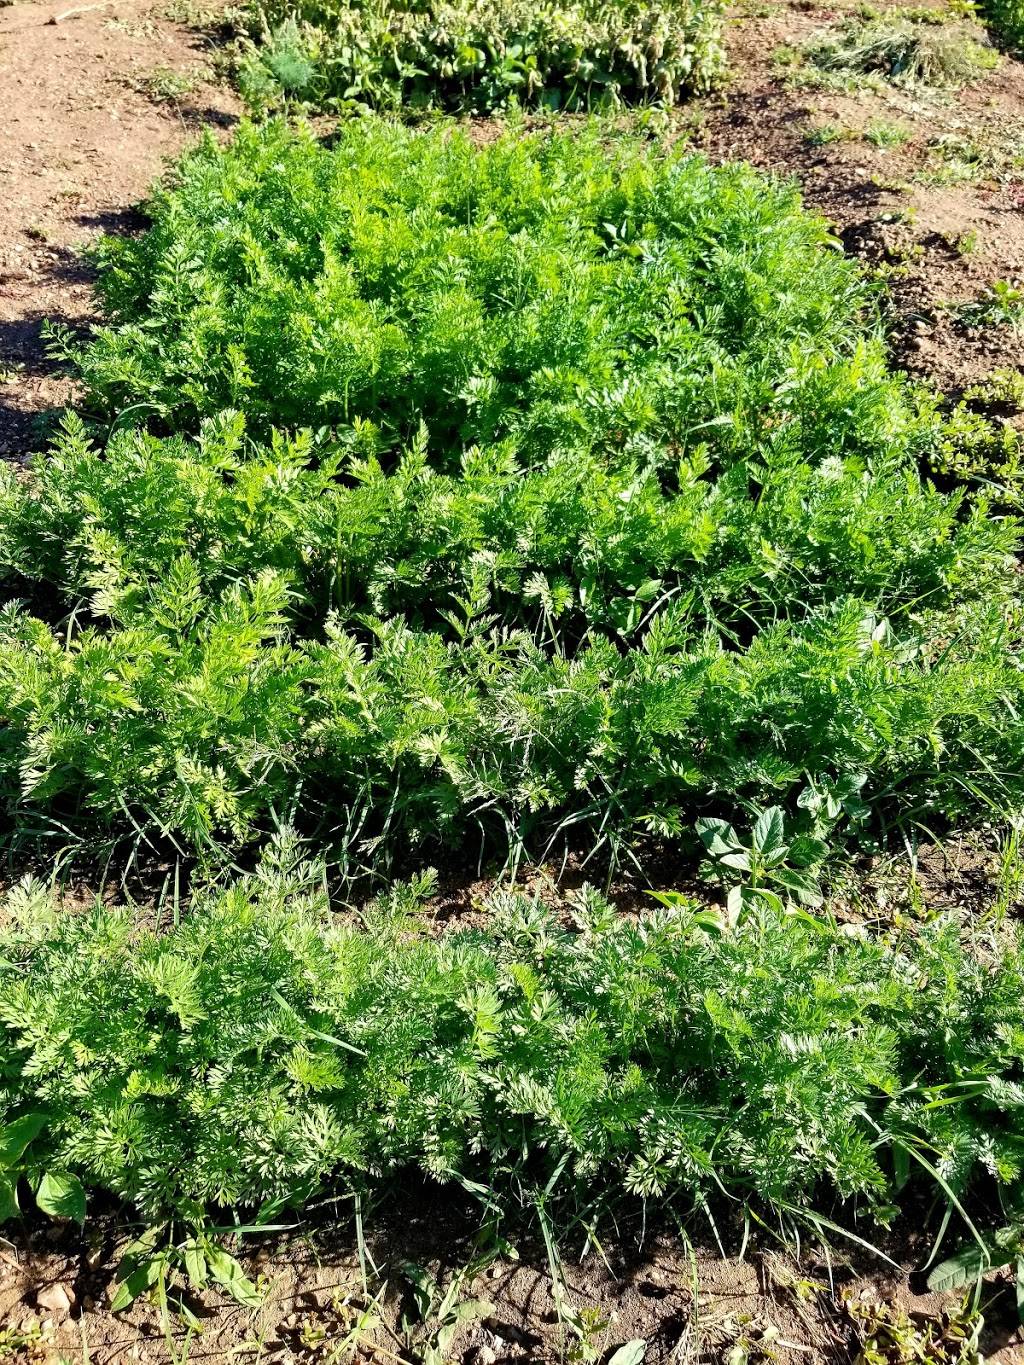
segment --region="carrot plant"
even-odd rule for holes
[[[908,1178],[942,1181],[946,1198],[965,1199],[975,1180],[994,1180],[1010,1193],[1020,1185],[1024,1147],[1019,1121],[1024,1040],[1024,975],[1015,938],[989,944],[942,916],[917,933],[877,940],[760,904],[732,927],[678,898],[675,907],[627,920],[589,889],[576,898],[571,929],[530,896],[495,893],[487,931],[457,928],[433,937],[416,908],[430,881],[395,887],[356,918],[328,914],[321,867],[303,862],[288,839],[277,842],[257,871],[223,889],[201,893],[181,923],[157,935],[124,909],[59,910],[41,890],[23,886],[9,900],[0,947],[0,1139],[15,1156],[7,1177],[21,1192],[43,1180],[77,1191],[109,1191],[133,1204],[148,1222],[197,1226],[224,1207],[257,1209],[265,1219],[326,1185],[357,1191],[413,1166],[437,1181],[484,1181],[496,1193],[545,1181],[561,1167],[564,1187],[624,1189],[641,1199],[682,1195],[699,1203],[717,1188],[753,1205],[813,1208],[820,1197],[850,1198],[885,1223],[895,1193]],[[32,1115],[30,1144],[7,1140]]]
[[[101,429],[72,418],[29,475],[0,482],[0,556],[12,597],[0,624],[0,787],[18,821],[97,819],[112,830],[160,831],[195,847],[256,839],[286,813],[387,849],[397,836],[461,838],[475,826],[491,848],[575,835],[619,845],[645,832],[677,838],[708,810],[729,822],[751,805],[805,809],[816,791],[858,790],[865,804],[927,822],[1018,797],[1021,767],[1018,526],[981,495],[938,492],[918,471],[960,437],[934,401],[888,370],[865,280],[787,186],[626,140],[609,151],[596,131],[506,136],[481,149],[451,129],[419,134],[373,119],[344,127],[330,148],[279,125],[243,129],[227,148],[207,140],[152,199],[150,230],[100,248],[100,287],[110,320],[82,344],[66,341]]]

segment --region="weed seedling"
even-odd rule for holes
[[[945,235],[944,240],[948,246],[960,256],[965,257],[975,254],[980,248],[981,242],[978,232],[974,229],[969,229],[965,231]]]
[[[463,1297],[465,1289],[493,1263],[498,1254],[498,1246],[493,1243],[484,1245],[466,1264],[455,1271],[444,1289],[430,1272],[421,1266],[406,1263],[403,1272],[411,1288],[418,1316],[414,1321],[403,1317],[402,1326],[405,1348],[423,1365],[443,1365],[452,1358],[451,1349],[460,1332],[473,1322],[494,1313],[493,1303],[483,1297]]]
[[[1024,289],[1006,280],[998,280],[989,286],[982,297],[961,306],[958,311],[959,318],[969,327],[990,326],[1007,326],[1019,331],[1024,325]]]
[[[748,838],[741,838],[727,821],[707,817],[697,822],[696,830],[707,853],[706,873],[728,887],[726,906],[730,922],[735,925],[742,915],[752,909],[765,906],[778,911],[795,904],[813,908],[821,905],[822,899],[816,872],[825,853],[824,845],[815,838],[786,839],[784,814],[779,807],[771,807],[759,813]]]
[[[866,125],[862,133],[863,139],[873,146],[882,149],[889,149],[905,145],[913,136],[913,131],[899,124],[883,121],[875,121]]]
[[[834,125],[825,124],[810,129],[804,136],[804,142],[808,145],[813,147],[824,146],[836,142],[849,139],[851,135],[850,131]]]
[[[139,87],[149,98],[158,103],[176,103],[194,91],[199,77],[195,74],[164,67],[157,67],[140,80]]]
[[[39,1323],[34,1322],[29,1326],[20,1328],[12,1326],[0,1326],[0,1361],[25,1362],[43,1362],[51,1357],[51,1349],[46,1334]]]
[[[938,1315],[911,1314],[897,1305],[859,1300],[847,1295],[843,1300],[846,1311],[854,1323],[861,1341],[861,1349],[857,1359],[863,1365],[917,1365],[920,1361],[933,1365],[980,1365],[978,1346],[983,1320],[976,1310],[966,1304],[962,1309]]]

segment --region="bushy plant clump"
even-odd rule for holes
[[[97,450],[74,420],[29,477],[0,484],[0,561],[37,609],[9,607],[0,630],[0,784],[22,809],[57,813],[78,802],[110,823],[154,825],[194,842],[247,839],[297,803],[375,838],[396,832],[553,828],[678,833],[710,799],[726,814],[742,803],[795,797],[808,780],[839,782],[869,774],[865,797],[896,794],[913,808],[952,811],[981,786],[992,799],[1014,787],[1021,765],[1017,525],[961,491],[942,496],[919,477],[918,465],[950,439],[945,418],[885,365],[859,274],[792,194],[746,170],[625,144],[608,153],[593,136],[508,137],[479,150],[456,134],[416,134],[373,122],[344,128],[331,150],[276,126],[247,130],[226,150],[207,142],[154,199],[150,232],[103,247],[102,290],[113,319],[77,356],[95,407],[150,413],[163,436],[121,427]]]
[[[739,1199],[811,1206],[824,1187],[888,1217],[891,1194],[910,1169],[935,1171],[956,1195],[980,1172],[1012,1187],[1022,1174],[1021,1067],[1024,1062],[1024,969],[1015,945],[997,954],[960,941],[957,925],[938,921],[916,936],[884,943],[801,917],[758,913],[728,931],[688,906],[627,921],[590,891],[579,897],[576,930],[567,930],[538,902],[502,892],[492,900],[489,929],[426,934],[414,911],[416,888],[399,888],[368,909],[362,926],[327,917],[320,872],[280,844],[257,873],[201,900],[179,925],[157,936],[124,910],[58,911],[41,888],[23,887],[9,906],[16,924],[0,938],[0,1122],[31,1121],[35,1135],[11,1174],[115,1192],[153,1220],[171,1213],[198,1222],[205,1209],[299,1203],[327,1180],[360,1187],[413,1165],[442,1180],[457,1176],[507,1189],[510,1179],[542,1182],[564,1161],[564,1184],[624,1188],[642,1197],[723,1190]]]
[[[720,0],[673,0],[648,6],[635,0],[432,0],[424,4],[389,3],[385,0],[302,0],[298,5],[276,2],[250,9],[252,38],[239,65],[239,87],[250,106],[259,111],[290,97],[325,108],[409,111],[441,109],[486,113],[506,108],[513,99],[525,107],[573,110],[640,102],[675,103],[688,94],[708,89],[724,68]]]
[[[1010,702],[1018,693],[1015,612],[1006,562],[1014,530],[926,489],[898,463],[869,477],[858,460],[823,471],[785,460],[751,489],[744,470],[711,478],[702,460],[668,490],[651,470],[564,459],[528,471],[475,456],[457,477],[431,473],[420,450],[407,451],[392,470],[311,459],[307,441],[245,446],[238,419],[211,423],[199,442],[124,434],[99,454],[73,424],[27,487],[11,481],[7,525],[16,566],[81,605],[68,627],[57,628],[13,605],[2,622],[0,676],[7,719],[0,754],[9,794],[27,813],[78,800],[109,824],[131,817],[201,843],[216,834],[243,841],[291,805],[300,783],[306,803],[374,810],[369,832],[380,832],[382,814],[419,832],[443,832],[496,809],[510,825],[529,811],[678,832],[710,795],[729,804],[869,770],[872,795],[895,782],[953,792],[964,770],[1010,781],[1019,737]]]
[[[973,22],[931,24],[914,19],[885,16],[868,20],[848,19],[825,30],[807,43],[802,52],[812,66],[841,80],[854,81],[865,78],[884,78],[895,82],[959,88],[975,80],[998,65],[999,58],[982,26]]]
[[[1024,50],[1024,2],[1020,0],[985,0],[979,7],[982,15],[988,24],[998,42],[1003,46],[1018,53]]]
[[[457,129],[412,132],[389,120],[367,119],[344,125],[329,148],[280,122],[244,127],[226,148],[207,138],[147,204],[153,224],[141,237],[106,237],[98,247],[99,293],[110,323],[70,352],[93,404],[110,414],[126,407],[181,430],[229,406],[243,409],[251,423],[343,427],[350,439],[370,421],[385,452],[412,440],[426,423],[431,465],[452,472],[467,449],[510,439],[522,465],[564,450],[610,453],[653,446],[659,463],[702,441],[734,452],[765,443],[764,410],[787,417],[786,429],[766,434],[770,446],[832,445],[830,453],[865,452],[890,433],[904,445],[916,435],[901,388],[888,384],[877,346],[861,341],[867,286],[819,219],[801,211],[797,193],[742,166],[711,167],[698,157],[660,151],[624,134],[609,146],[601,128],[530,135],[516,128],[482,148]],[[827,395],[865,392],[842,427],[830,432],[817,414],[823,403],[834,423],[844,408]]]

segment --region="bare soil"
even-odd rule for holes
[[[713,158],[745,160],[780,177],[797,179],[807,203],[832,221],[847,251],[874,267],[884,267],[890,340],[897,364],[956,399],[998,367],[1024,367],[1024,332],[1007,327],[967,327],[957,318],[956,306],[977,299],[996,279],[1024,284],[1024,63],[1009,59],[971,86],[958,91],[865,82],[850,90],[801,88],[775,55],[796,48],[855,7],[825,6],[800,0],[793,4],[751,6],[753,14],[737,9],[730,20],[731,80],[722,95],[692,109],[694,142]],[[909,136],[901,146],[879,147],[867,139],[881,127],[896,127]],[[979,160],[973,173],[964,156]]]
[[[70,401],[70,383],[49,364],[39,333],[44,319],[78,326],[95,316],[89,273],[79,252],[97,233],[129,230],[140,222],[136,207],[168,159],[206,127],[227,128],[237,119],[238,103],[230,88],[212,78],[216,49],[207,38],[166,17],[167,6],[139,0],[117,0],[52,23],[79,0],[47,0],[0,8],[0,455],[20,455],[40,445],[38,419]]]
[[[845,248],[882,272],[888,288],[886,320],[896,361],[955,399],[999,367],[1024,368],[1024,336],[1009,325],[968,327],[956,311],[997,279],[1024,284],[1024,65],[1009,59],[963,92],[867,84],[851,89],[800,88],[774,56],[838,17],[840,7],[778,2],[735,6],[729,21],[731,76],[725,91],[684,111],[689,136],[714,159],[743,159],[799,182],[808,203],[831,219]],[[216,77],[217,45],[151,0],[112,0],[52,24],[73,0],[49,0],[0,8],[0,457],[19,459],[42,444],[44,427],[73,395],[69,381],[49,363],[39,332],[43,318],[80,326],[97,315],[81,249],[100,232],[134,230],[143,222],[135,207],[167,159],[207,127],[227,131],[239,115],[237,99]],[[885,1244],[903,1270],[879,1272],[881,1262],[808,1243],[799,1257],[766,1234],[739,1257],[739,1230],[723,1222],[724,1257],[705,1223],[688,1222],[689,1249],[675,1227],[646,1227],[637,1209],[627,1209],[599,1229],[601,1243],[586,1254],[580,1227],[565,1239],[565,1303],[556,1305],[547,1257],[529,1218],[503,1229],[520,1256],[505,1254],[459,1297],[490,1303],[464,1326],[446,1354],[467,1364],[605,1360],[625,1341],[643,1339],[649,1364],[673,1363],[854,1362],[866,1330],[856,1319],[877,1302],[939,1324],[957,1302],[920,1294],[928,1209],[895,1225]],[[146,1301],[115,1317],[107,1310],[118,1258],[133,1231],[115,1210],[94,1212],[84,1234],[30,1220],[0,1241],[0,1360],[60,1362],[313,1362],[422,1360],[433,1328],[414,1312],[402,1264],[416,1261],[446,1279],[468,1259],[479,1216],[448,1190],[396,1188],[366,1213],[365,1282],[350,1200],[309,1210],[291,1231],[245,1242],[239,1256],[267,1293],[263,1309],[245,1310],[210,1292],[189,1300],[201,1329],[193,1333]],[[915,866],[887,857],[861,867],[849,915],[970,911],[990,903],[999,856],[989,834],[923,850]],[[986,1282],[984,1350],[989,1361],[1024,1365],[1024,1342],[1015,1326],[1010,1281],[998,1273]],[[473,922],[488,881],[471,869],[450,868],[433,907],[438,925]],[[628,878],[615,888],[617,902],[629,913],[645,902],[644,887]],[[880,125],[899,125],[908,135],[899,145],[877,146],[863,136]],[[646,884],[679,887],[678,865],[666,864]],[[570,1309],[590,1325],[585,1345],[564,1320]],[[526,882],[547,895],[549,874],[532,869]],[[981,165],[964,173],[962,147],[975,148]],[[588,869],[569,867],[561,885],[582,881]],[[156,895],[166,870],[149,871],[150,893]],[[70,903],[90,898],[79,886]]]
[[[606,1361],[626,1342],[644,1341],[647,1365],[695,1365],[699,1362],[846,1365],[856,1359],[874,1313],[884,1313],[937,1327],[957,1315],[959,1300],[922,1292],[909,1260],[904,1271],[887,1271],[861,1251],[848,1256],[842,1244],[780,1247],[770,1235],[754,1238],[740,1257],[740,1229],[717,1209],[717,1231],[728,1243],[723,1256],[706,1221],[691,1223],[692,1244],[686,1246],[675,1228],[648,1225],[635,1207],[598,1229],[602,1244],[587,1246],[580,1227],[563,1242],[560,1301],[552,1293],[553,1279],[536,1223],[523,1216],[500,1228],[506,1245],[483,1273],[460,1284],[456,1301],[476,1305],[441,1358],[473,1365]],[[452,1192],[416,1185],[392,1191],[367,1213],[362,1267],[351,1200],[332,1201],[306,1214],[293,1230],[264,1239],[249,1238],[239,1255],[246,1272],[267,1295],[260,1310],[243,1309],[214,1292],[184,1295],[196,1327],[142,1299],[116,1317],[104,1309],[115,1288],[115,1266],[130,1234],[111,1214],[92,1218],[88,1238],[31,1224],[9,1249],[0,1248],[0,1322],[21,1339],[15,1359],[40,1362],[87,1361],[94,1365],[140,1362],[253,1360],[275,1365],[322,1365],[343,1360],[422,1361],[441,1324],[435,1315],[418,1311],[411,1292],[410,1265],[424,1268],[445,1288],[472,1256],[481,1214]],[[985,1285],[985,1359],[1012,1365],[1024,1358],[1016,1342],[1013,1287],[1008,1274],[998,1273]],[[909,1220],[886,1238],[906,1258],[926,1259],[928,1242]],[[937,1365],[937,1356],[907,1356],[905,1360]]]

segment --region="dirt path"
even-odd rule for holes
[[[159,173],[163,159],[177,152],[204,125],[228,127],[237,119],[238,103],[226,85],[213,83],[210,65],[215,52],[207,40],[166,17],[167,1],[120,0],[55,24],[47,21],[70,8],[77,0],[49,0],[0,8],[0,449],[0,455],[17,455],[34,447],[34,417],[65,401],[69,386],[48,367],[38,333],[43,318],[76,323],[91,315],[88,273],[77,258],[80,248],[98,232],[130,226],[133,206]]]

